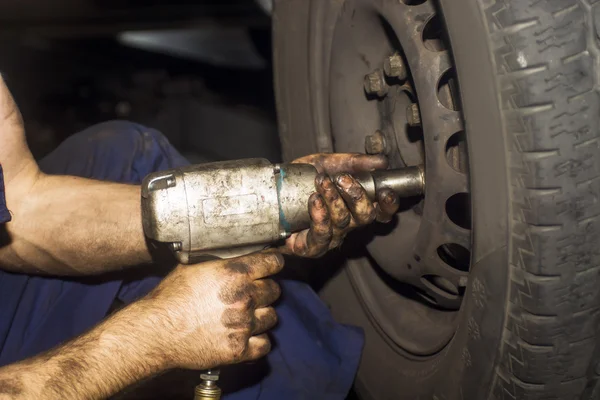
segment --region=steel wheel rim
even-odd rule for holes
[[[406,211],[398,215],[402,233],[379,237],[368,244],[373,269],[366,266],[367,260],[351,261],[348,270],[351,280],[376,328],[388,342],[411,358],[431,357],[442,351],[452,338],[456,328],[463,293],[468,281],[469,253],[471,242],[468,183],[465,142],[456,139],[464,136],[461,112],[454,109],[448,99],[461,103],[456,97],[438,89],[439,84],[453,66],[449,51],[440,49],[441,42],[430,32],[435,30],[436,11],[431,1],[413,1],[409,4],[395,0],[349,0],[344,4],[333,37],[330,77],[330,109],[332,134],[336,151],[361,151],[361,138],[378,131],[383,133],[388,156],[393,167],[426,163],[426,195],[422,203],[404,204]],[[351,88],[361,77],[383,67],[376,63],[399,51],[413,78],[406,83],[386,75],[387,95]],[[409,133],[406,127],[406,108],[416,98],[421,109],[424,154],[418,154],[418,145],[403,139]],[[464,215],[454,215],[455,202],[469,208]],[[457,249],[466,253],[457,257]],[[463,147],[452,146],[455,141]],[[375,230],[390,229],[379,226]]]

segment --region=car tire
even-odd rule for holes
[[[600,30],[600,2],[567,0],[441,0],[438,6],[448,32],[458,80],[468,146],[472,218],[472,245],[469,281],[460,311],[457,329],[448,345],[433,357],[416,359],[394,347],[370,314],[360,287],[364,260],[348,260],[346,267],[330,281],[320,293],[339,321],[363,327],[366,342],[355,385],[357,393],[364,399],[600,399],[600,337],[599,333],[600,297]],[[329,98],[332,37],[341,14],[353,12],[347,1],[319,0],[275,0],[273,13],[275,80],[280,136],[285,160],[311,153],[341,151],[331,136],[330,107],[335,99]],[[370,0],[379,7],[400,0]]]

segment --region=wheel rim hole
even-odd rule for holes
[[[421,126],[410,126],[410,124],[407,128],[407,133],[406,131],[407,138],[409,143],[422,143],[424,139],[424,135],[423,130]]]
[[[461,192],[453,195],[447,199],[445,206],[446,213],[448,217],[453,223],[462,228],[467,230],[471,229],[470,197],[468,193]]]
[[[426,291],[419,289],[417,289],[416,293],[420,296],[427,302],[433,305],[437,306],[438,304],[437,300],[429,293]],[[426,284],[426,286],[434,285],[431,282],[430,284]],[[426,281],[427,281],[424,277],[422,278]]]
[[[464,272],[468,272],[470,263],[470,251],[464,247],[458,244],[454,243],[448,243],[437,247],[437,253],[441,260],[451,267],[457,270]]]
[[[458,104],[459,104],[457,80],[453,69],[447,69],[442,75],[438,83],[437,94],[439,102],[447,109],[456,111],[459,109]]]
[[[423,30],[422,38],[424,46],[430,51],[437,52],[446,50],[446,46],[445,41],[443,37],[444,33],[444,28],[440,19],[435,14],[426,24]]]
[[[422,4],[426,2],[428,0],[401,0],[402,2],[403,3],[410,6],[414,6]]]
[[[468,161],[466,140],[464,132],[461,131],[454,134],[449,138],[446,144],[446,158],[449,165],[455,170],[462,173],[466,173],[468,170]]]
[[[435,275],[425,275],[421,278],[428,282],[436,288],[440,290],[445,294],[451,296],[459,296],[459,291],[456,285],[455,285],[447,279],[443,277]]]

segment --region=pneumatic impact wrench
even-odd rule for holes
[[[151,239],[169,244],[179,262],[183,264],[191,264],[205,260],[209,257],[230,258],[258,251],[275,242],[285,239],[295,232],[309,228],[310,222],[307,201],[310,195],[315,192],[315,179],[318,171],[310,164],[273,164],[264,159],[249,159],[196,165],[152,174],[146,177],[142,185],[142,212],[144,233]],[[409,167],[400,169],[353,174],[372,200],[376,199],[378,191],[383,188],[393,189],[400,197],[421,196],[424,192],[424,170],[420,167]],[[218,371],[209,371],[201,374],[202,382],[196,389],[196,400],[220,399],[221,391],[217,385]]]

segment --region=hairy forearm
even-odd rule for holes
[[[161,372],[169,366],[168,360],[160,350],[166,344],[161,342],[161,320],[156,315],[149,301],[142,300],[117,313],[87,333],[61,346],[35,357],[0,369],[0,399],[99,399],[106,398],[136,382]]]
[[[7,202],[13,219],[6,226],[9,244],[0,248],[0,267],[17,272],[42,273],[64,275],[84,275],[105,272],[128,266],[151,262],[151,257],[144,237],[141,219],[140,186],[104,182],[69,176],[40,175],[28,192],[19,194],[21,198],[14,198],[17,194],[7,193]]]

